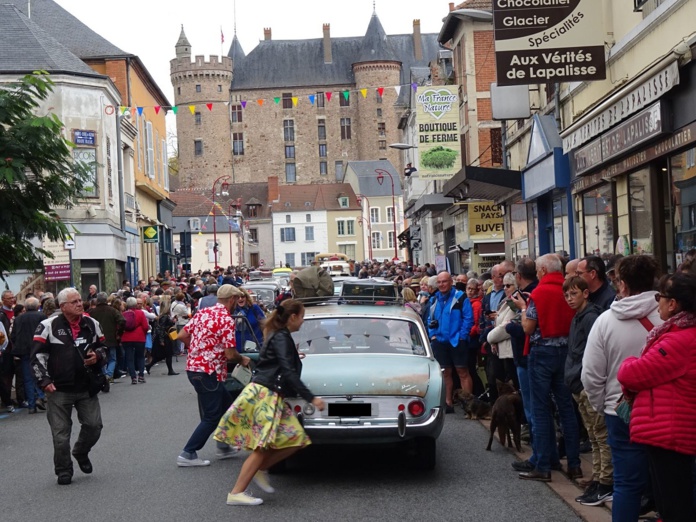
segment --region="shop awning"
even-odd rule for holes
[[[521,190],[522,186],[520,171],[504,169],[472,166],[465,166],[458,173],[445,183],[442,191],[445,195],[453,198],[457,201],[472,200],[489,200],[498,201],[504,199]]]
[[[419,214],[425,211],[440,211],[449,208],[454,202],[452,198],[439,193],[435,194],[429,194],[421,196],[414,204],[411,208],[407,210],[407,215],[411,216],[415,214]]]

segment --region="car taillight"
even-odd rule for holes
[[[302,410],[301,406],[298,404],[299,405],[295,405],[294,408],[295,413],[300,413]]]
[[[417,417],[421,416],[425,411],[425,407],[424,403],[420,400],[414,400],[408,404],[408,411],[412,416]]]
[[[405,409],[405,405],[403,404],[399,404],[398,407],[398,411],[404,411]]]

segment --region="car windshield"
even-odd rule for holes
[[[306,318],[300,330],[292,334],[300,352],[307,354],[330,354],[349,353],[360,354],[364,353],[383,354],[426,355],[425,344],[418,327],[414,322],[401,319],[386,320],[382,317],[378,318],[357,317],[339,318],[331,317],[329,318]]]
[[[361,282],[351,282],[345,281],[341,290],[341,295],[352,300],[359,300],[363,299],[371,301],[375,298],[398,298],[396,285],[388,284],[373,284]]]
[[[248,288],[256,294],[258,302],[262,302],[266,304],[273,303],[275,298],[275,295],[273,291],[274,290],[262,288]]]

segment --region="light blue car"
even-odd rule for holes
[[[407,443],[415,449],[417,468],[433,469],[436,461],[436,440],[444,427],[445,389],[441,368],[433,356],[425,327],[417,314],[399,303],[379,305],[370,304],[325,304],[306,307],[304,325],[293,335],[303,359],[302,381],[327,403],[326,409],[322,413],[301,398],[288,398],[288,402],[315,444]]]

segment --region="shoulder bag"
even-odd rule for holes
[[[633,401],[628,399],[622,394],[615,408],[615,412],[617,413],[617,416],[627,424],[630,424],[630,418],[632,409]],[[645,317],[639,320],[642,326],[649,332],[653,329],[654,325],[649,321],[647,317]]]

